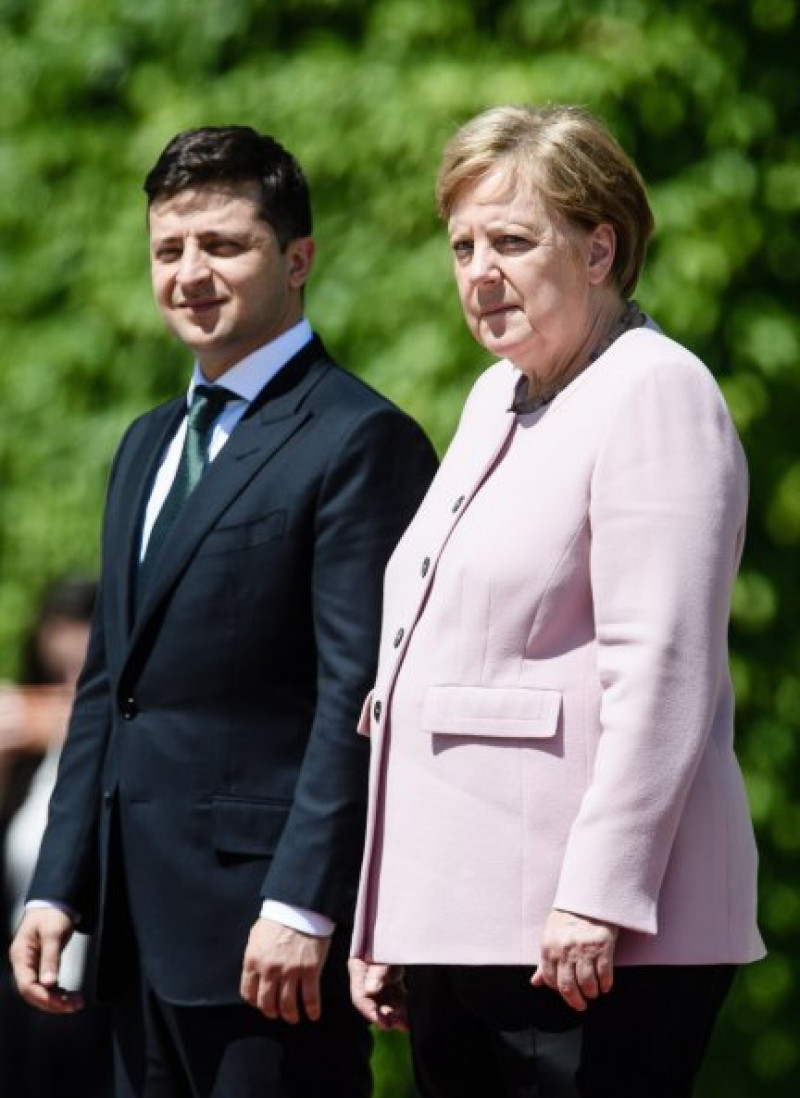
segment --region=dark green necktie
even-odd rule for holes
[[[156,559],[183,505],[199,482],[208,463],[208,448],[213,425],[227,402],[238,398],[236,394],[222,387],[198,385],[193,392],[191,405],[187,417],[187,428],[182,452],[175,477],[153,526],[139,573],[146,573]]]

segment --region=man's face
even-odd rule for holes
[[[149,214],[152,281],[156,303],[169,329],[194,352],[201,370],[209,380],[215,380],[251,352],[269,342],[295,324],[302,317],[302,288],[310,272],[313,256],[313,241],[309,236],[291,241],[282,252],[272,227],[260,218],[255,185],[246,184],[190,189],[152,203]]]

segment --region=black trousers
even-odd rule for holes
[[[8,1098],[112,1098],[112,1050],[110,1018],[105,1010],[91,1002],[80,1012],[70,1015],[52,1015],[38,1011],[23,1001],[13,984],[11,974],[3,971],[0,975],[0,1096]]]
[[[354,1009],[349,999],[345,959],[331,951],[322,976],[322,1017],[317,1022],[302,1021],[295,1026],[268,1020],[247,1004],[225,1006],[187,1007],[173,1005],[160,1000],[146,983],[117,1002],[114,1010],[116,1098],[368,1098],[373,1093],[370,1067],[371,1039],[367,1024]]]
[[[689,1098],[717,1016],[731,986],[736,966],[617,967],[612,991],[591,1003],[586,1012],[574,1012],[555,991],[530,987],[531,968],[497,966],[413,966],[406,969],[412,1048],[416,1081],[422,1098]]]

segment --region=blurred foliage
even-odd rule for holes
[[[141,180],[166,141],[178,130],[198,124],[245,122],[274,134],[296,153],[313,182],[319,252],[308,312],[338,357],[421,419],[441,449],[447,444],[468,387],[487,360],[464,330],[451,281],[447,247],[433,210],[432,183],[444,139],[457,125],[488,105],[506,102],[578,102],[604,116],[648,179],[659,228],[638,298],[670,334],[693,348],[717,374],[743,437],[753,474],[750,533],[734,608],[731,651],[739,704],[740,746],[762,850],[762,917],[771,957],[742,973],[714,1043],[701,1093],[737,1098],[794,1096],[799,1065],[800,821],[800,639],[797,550],[800,539],[800,458],[796,423],[800,384],[800,134],[797,0],[235,0],[0,0],[0,342],[4,364],[0,380],[0,673],[13,675],[19,637],[42,584],[64,568],[94,565],[105,475],[117,437],[134,414],[183,387],[187,356],[166,337],[150,300]],[[406,1096],[404,1050],[383,1040],[377,1054],[381,1098]]]

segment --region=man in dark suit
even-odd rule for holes
[[[114,1002],[119,1098],[357,1098],[370,1094],[369,1036],[349,1003],[345,964],[363,829],[367,748],[354,729],[376,666],[382,568],[435,472],[434,452],[416,423],[332,361],[303,316],[303,291],[314,257],[308,189],[299,165],[278,143],[243,126],[187,131],[170,142],[146,180],[154,294],[163,319],[196,358],[188,393],[136,420],[124,438],[112,467],[104,526],[104,558],[99,602],[29,904],[11,952],[18,986],[28,1002],[55,1013],[80,1009],[81,997],[58,986],[59,955],[77,922],[98,934],[98,992]]]

